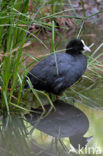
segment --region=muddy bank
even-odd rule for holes
[[[55,10],[54,15],[51,11],[52,8],[50,4],[45,5],[40,11],[40,13],[35,16],[35,19],[40,19],[41,23],[42,22],[46,23],[51,26],[50,27],[45,26],[39,23],[35,24],[34,23],[30,26],[29,31],[33,33],[34,31],[36,32],[40,31],[41,32],[51,32],[51,28],[52,22],[50,21],[54,20],[55,22],[55,28],[58,30],[73,30],[80,25],[81,25],[81,21],[84,19],[87,22],[96,23],[100,21],[102,21],[103,23],[103,12],[102,14],[103,8],[103,1],[101,0],[80,0],[74,1],[76,0],[68,1],[69,2],[64,2],[63,1],[62,6],[60,10],[59,8],[61,4],[62,3],[55,3]],[[35,9],[36,5],[31,2],[30,1],[29,10],[30,11],[34,11],[35,14]],[[52,17],[50,16],[53,15]]]

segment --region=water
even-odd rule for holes
[[[73,86],[73,88],[67,90],[60,98],[60,100],[64,101],[64,112],[59,110],[59,106],[56,110],[60,113],[53,112],[54,114],[48,117],[41,120],[41,123],[37,122],[37,125],[31,123],[31,121],[35,122],[35,118],[39,117],[37,115],[29,114],[24,117],[13,116],[3,118],[2,116],[0,119],[0,132],[1,130],[0,137],[0,156],[37,156],[66,156],[70,155],[71,156],[77,154],[75,150],[72,145],[76,146],[79,155],[84,153],[88,155],[89,154],[102,154],[103,146],[103,87],[103,80],[99,78],[94,79],[94,74],[91,79],[84,77],[80,82]],[[87,43],[89,46],[91,43],[95,43],[92,49],[93,50],[97,48],[103,40],[103,29],[102,25],[98,23],[97,25],[91,24],[86,24],[83,30],[82,37]],[[23,50],[34,56],[43,55],[49,53],[45,48],[36,42],[30,47]],[[70,34],[64,31],[61,35],[66,37],[63,39],[57,38],[56,41],[59,45],[57,49],[64,49],[67,42]],[[77,30],[71,34],[71,38],[77,36],[79,30]],[[81,151],[78,149],[83,146],[88,142],[87,149],[86,148]],[[86,143],[84,143],[82,137],[84,137],[87,138]],[[30,101],[32,106],[34,104],[31,97]],[[76,141],[82,143],[78,147]],[[27,64],[33,59],[27,59]],[[75,153],[68,153],[72,150]],[[61,127],[61,131],[56,131]],[[73,110],[69,111],[72,106]],[[72,104],[71,107],[67,104]],[[51,46],[47,43],[49,48]],[[103,48],[98,51],[101,52]],[[41,111],[39,109],[39,114]],[[54,121],[51,123],[52,119]],[[80,135],[83,134],[81,138]],[[49,132],[47,131],[49,128]],[[80,109],[81,111],[77,110]],[[72,144],[71,146],[70,141]]]

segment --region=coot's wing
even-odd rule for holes
[[[52,85],[55,79],[56,79],[57,73],[56,64],[54,55],[51,55],[41,61],[35,66],[34,67],[28,74],[27,77],[29,77],[35,89],[44,90],[49,91],[47,92],[52,92]],[[28,86],[26,82],[26,87]]]
[[[53,55],[50,56],[46,58],[41,61],[32,69],[28,75],[35,89],[43,90],[57,94],[61,93],[63,91],[70,86],[81,77],[82,73],[83,73],[81,69],[82,69],[81,66],[84,66],[82,62],[82,58],[81,57],[81,61],[74,57],[66,53],[57,53],[56,56],[56,60],[57,59],[55,62],[55,56]],[[57,69],[58,67],[58,75],[57,73]],[[56,61],[57,61],[57,67],[56,65]]]
[[[55,59],[54,55],[51,55],[46,58],[42,60],[35,66],[34,67],[29,73],[29,74],[33,76],[34,80],[35,78],[44,82],[49,82],[47,81],[51,82],[53,77],[55,77],[55,76],[57,72],[56,66]]]

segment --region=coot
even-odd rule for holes
[[[66,51],[63,53],[56,53],[55,55],[53,54],[42,60],[35,66],[33,68],[27,75],[26,79],[30,79],[32,84],[35,89],[39,90],[44,91],[58,95],[59,95],[66,89],[72,85],[82,76],[86,69],[87,65],[87,60],[85,56],[80,52],[83,50],[90,51],[90,50],[85,44],[83,40],[77,39],[73,39],[67,44]],[[25,88],[28,88],[29,86],[27,82],[26,81]]]

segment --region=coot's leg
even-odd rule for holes
[[[61,96],[57,95],[56,96],[56,100],[59,100],[59,97]]]

